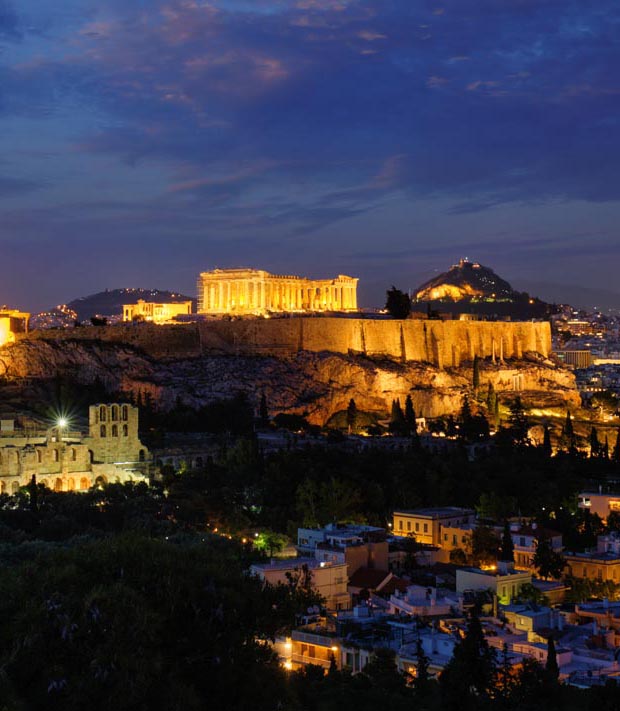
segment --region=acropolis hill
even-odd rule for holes
[[[19,337],[16,343],[0,349],[0,375],[18,384],[68,375],[74,382],[103,382],[110,392],[146,393],[164,410],[180,400],[190,406],[198,406],[245,390],[256,404],[264,392],[272,412],[304,413],[312,423],[323,425],[354,398],[360,411],[387,413],[393,399],[411,395],[416,409],[431,417],[458,412],[471,386],[472,360],[476,355],[482,359],[481,383],[491,382],[505,401],[518,394],[531,406],[562,409],[580,404],[572,373],[550,361],[550,326],[544,323],[483,322],[320,317],[293,317],[270,319],[209,320],[202,322],[162,326],[148,323],[79,328],[62,331],[38,331]]]

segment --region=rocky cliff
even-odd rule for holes
[[[163,410],[169,409],[179,400],[195,407],[245,390],[256,404],[264,392],[272,413],[285,412],[305,414],[314,424],[323,424],[335,413],[346,408],[350,399],[355,398],[358,409],[382,414],[388,412],[393,399],[398,398],[403,402],[410,393],[417,411],[431,417],[457,412],[470,388],[472,373],[471,364],[446,369],[422,362],[400,362],[396,359],[326,352],[301,351],[292,356],[282,357],[267,355],[200,355],[182,358],[157,358],[127,344],[64,337],[60,339],[24,340],[0,349],[0,378],[18,390],[28,388],[33,382],[66,376],[78,383],[103,383],[110,393],[147,394]],[[525,359],[493,363],[490,358],[483,362],[481,377],[482,388],[490,381],[505,400],[514,397],[517,390],[528,405],[541,408],[578,407],[579,399],[571,373],[540,357]]]

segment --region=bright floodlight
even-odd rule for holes
[[[57,422],[58,427],[63,428],[65,428],[67,425],[67,419],[63,417],[60,417]]]

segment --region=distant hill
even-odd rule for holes
[[[532,298],[528,293],[515,291],[508,282],[497,275],[491,268],[466,260],[461,260],[457,265],[453,265],[449,270],[429,280],[413,291],[414,310],[416,304],[431,305],[432,308],[457,314],[462,313],[477,313],[488,316],[519,318],[540,318],[547,315],[553,310],[552,306],[537,298]]]
[[[174,303],[182,301],[192,300],[194,313],[196,309],[196,299],[192,297],[166,290],[134,288],[118,289],[107,290],[92,295],[76,299],[68,303],[67,307],[76,312],[79,320],[83,321],[95,315],[111,317],[122,315],[122,305],[134,303],[141,299],[148,302],[167,303]]]
[[[454,265],[447,271],[422,284],[415,292],[414,299],[420,301],[451,300],[455,301],[477,299],[515,300],[518,296],[509,283],[498,276],[493,270],[478,263],[461,260],[458,265]]]

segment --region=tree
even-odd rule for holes
[[[411,434],[417,433],[416,415],[411,396],[409,393],[406,398],[405,404],[405,408],[404,417],[407,425]]]
[[[392,288],[386,292],[386,303],[385,308],[392,317],[398,319],[406,319],[410,315],[411,309],[411,300],[407,294],[399,290],[393,285]]]
[[[562,446],[569,454],[573,455],[577,453],[576,443],[576,439],[570,411],[567,410],[565,422],[562,433],[561,442]]]
[[[450,710],[454,709],[477,710],[492,697],[495,685],[496,671],[496,661],[494,651],[490,648],[484,634],[478,616],[472,615],[469,620],[466,633],[461,641],[456,645],[452,658],[445,667],[440,679],[440,684],[446,707]]]
[[[590,440],[590,458],[596,458],[600,456],[601,452],[601,446],[598,438],[598,434],[595,426],[591,427]]]
[[[348,430],[348,434],[351,434],[355,430],[358,416],[358,412],[355,400],[351,398],[348,405],[346,415],[347,426]]]
[[[544,454],[547,458],[551,457],[552,453],[552,449],[550,429],[548,423],[544,423],[544,432],[543,439],[542,450]]]
[[[515,446],[522,448],[529,444],[528,432],[529,428],[529,422],[527,417],[520,397],[517,396],[510,405],[509,428],[512,439]]]
[[[558,666],[556,649],[553,634],[547,639],[547,645],[548,649],[545,670],[547,678],[550,684],[554,685],[558,683],[559,675],[559,666]]]
[[[267,427],[269,423],[269,415],[267,401],[264,391],[261,395],[259,407],[259,419],[261,427]]]
[[[406,687],[406,681],[404,675],[399,672],[395,660],[395,652],[389,649],[379,648],[374,651],[370,660],[363,670],[363,674],[369,678],[373,684],[385,691],[392,692],[404,691]]]
[[[500,542],[496,533],[490,526],[478,525],[472,533],[472,560],[475,565],[488,564],[493,564],[497,561]]]
[[[472,384],[474,392],[477,392],[480,387],[480,358],[476,355],[473,362],[473,367]]]
[[[532,562],[533,567],[537,570],[539,575],[545,580],[551,577],[556,578],[560,577],[565,566],[565,559],[561,554],[553,550],[549,537],[543,534],[536,539],[536,548]]]
[[[415,668],[416,672],[415,678],[413,683],[416,691],[420,696],[425,696],[428,692],[430,679],[429,678],[429,667],[430,661],[427,655],[425,654],[421,640],[418,638],[416,648],[416,657],[417,659]]]
[[[407,425],[403,411],[399,399],[392,400],[391,414],[389,428],[391,433],[403,436],[407,433]]]
[[[514,563],[514,546],[508,521],[505,521],[504,527],[498,559],[503,562],[510,563]]]
[[[620,463],[620,429],[619,427],[617,434],[615,443],[612,455],[612,460],[616,463]]]

